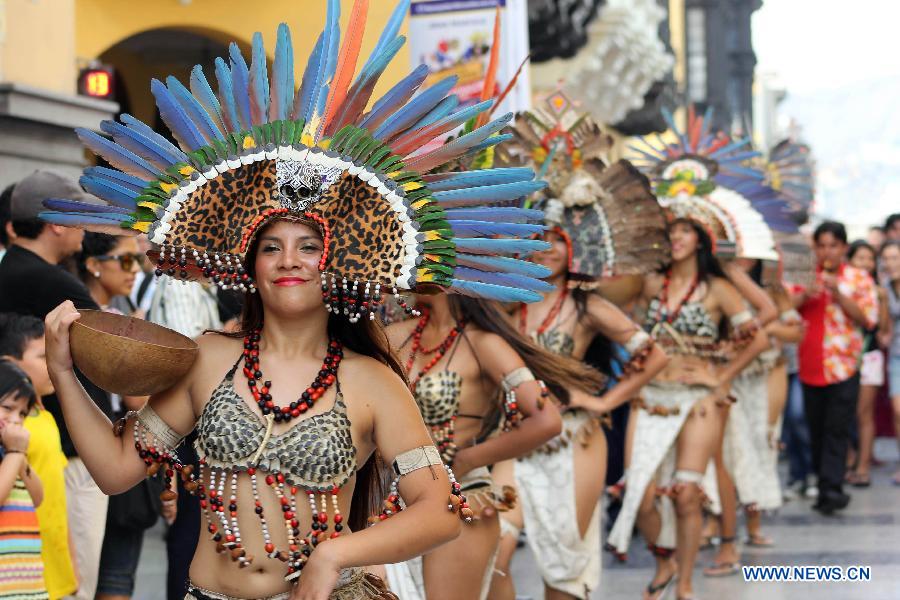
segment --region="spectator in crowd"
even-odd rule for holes
[[[82,230],[43,223],[37,216],[43,209],[43,201],[48,198],[65,198],[92,201],[97,200],[85,193],[71,180],[52,171],[38,170],[16,184],[10,198],[11,227],[17,238],[0,264],[0,311],[32,315],[40,319],[65,300],[71,300],[79,309],[99,309],[84,284],[57,265],[65,259],[79,252],[84,234]],[[75,561],[80,588],[74,597],[80,600],[93,600],[95,591],[108,499],[94,482],[74,448],[57,399],[51,395],[43,398],[44,407],[53,415],[60,430],[63,450],[69,461],[65,469],[65,479],[69,528],[75,543]],[[80,381],[97,406],[107,417],[112,418],[109,395],[80,375]]]
[[[860,389],[856,414],[857,428],[856,452],[851,452],[848,458],[848,468],[852,469],[847,476],[847,481],[855,487],[868,487],[870,483],[869,471],[873,457],[873,450],[875,434],[875,401],[878,393],[884,384],[884,354],[878,344],[879,333],[889,330],[890,324],[885,289],[876,286],[878,297],[878,322],[876,327],[866,331],[860,373]],[[847,258],[850,265],[866,272],[872,277],[873,281],[877,281],[877,256],[875,248],[865,241],[857,240],[850,245]]]
[[[155,496],[150,503],[147,497],[160,495],[161,488],[148,495],[148,481],[138,484],[137,489],[110,498],[99,568],[98,582],[95,600],[123,600],[131,597],[134,591],[135,577],[142,548],[144,529],[156,522],[159,509]],[[119,313],[128,312],[143,316],[143,311],[134,311],[127,299],[134,286],[136,275],[144,258],[134,237],[87,232],[76,262],[77,272],[101,310]],[[138,410],[146,403],[147,397],[132,397],[113,394],[111,400],[114,417],[119,418],[129,411]],[[138,507],[148,518],[136,524],[130,518]],[[118,300],[123,310],[114,307],[114,300]]]
[[[826,515],[847,507],[850,498],[843,490],[848,444],[859,391],[858,365],[863,351],[864,330],[872,328],[877,324],[877,297],[874,283],[868,273],[846,264],[847,234],[843,224],[827,220],[817,227],[813,237],[816,260],[816,281],[797,295],[796,302],[807,329],[799,350],[800,369],[799,374],[803,387],[804,405],[810,433],[813,466],[818,478],[819,496],[814,508]]]
[[[26,456],[29,449],[29,433],[22,424],[36,401],[34,389],[25,373],[9,361],[0,360],[0,559],[0,598],[16,599],[25,598],[39,600],[48,598],[44,581],[41,557],[41,541],[35,507],[42,503],[42,492],[40,480],[30,467]]]
[[[43,485],[43,501],[37,508],[41,542],[41,556],[44,566],[44,579],[50,600],[56,600],[74,593],[78,586],[72,559],[71,544],[66,516],[66,505],[64,471],[67,461],[62,449],[59,430],[52,415],[42,407],[41,397],[54,393],[46,365],[43,321],[32,316],[0,313],[0,358],[8,360],[23,370],[30,380],[37,396],[35,408],[26,419],[24,424],[30,435],[27,459]]]
[[[884,228],[880,226],[870,226],[867,237],[865,241],[873,248],[877,251],[883,244],[886,238]]]
[[[891,328],[886,332],[882,332],[880,340],[882,346],[888,349],[888,383],[894,417],[894,426],[895,434],[900,446],[900,241],[892,240],[885,243],[880,252],[880,260],[886,275],[886,287]],[[900,486],[900,468],[893,475],[893,483]]]
[[[893,213],[887,217],[884,227],[884,232],[887,240],[900,241],[900,213]]]

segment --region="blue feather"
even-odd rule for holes
[[[177,157],[160,148],[153,142],[137,131],[129,128],[122,124],[109,120],[101,121],[100,129],[105,133],[111,136],[116,143],[138,155],[146,160],[162,172],[177,162]]]
[[[212,118],[203,107],[185,86],[176,77],[170,76],[166,80],[167,87],[177,101],[181,106],[187,116],[196,127],[205,140],[205,145],[211,145],[215,139],[224,140],[224,135],[215,124]]]
[[[718,158],[718,157],[729,154],[745,146],[749,145],[751,140],[747,137],[742,139],[736,140],[709,154],[708,157],[712,159]]]
[[[476,282],[467,281],[459,279],[452,279],[449,290],[456,293],[469,296],[489,299],[506,303],[522,302],[527,303],[536,302],[542,299],[542,295],[538,293],[517,288]]]
[[[278,28],[275,55],[273,66],[273,74],[269,121],[285,120],[289,118],[294,96],[294,76],[292,40],[289,27],[285,23],[281,23]]]
[[[79,178],[79,182],[85,191],[95,196],[124,209],[134,210],[137,206],[136,199],[140,194],[140,192],[136,192],[108,180],[101,180],[87,175],[83,175]]]
[[[373,105],[372,109],[360,123],[361,127],[369,129],[376,127],[388,116],[409,100],[425,79],[429,72],[428,66],[423,64],[417,66],[414,70],[395,85]]]
[[[145,137],[155,142],[159,148],[172,156],[176,162],[188,162],[188,158],[186,154],[169,140],[138,119],[127,113],[124,113],[119,116],[119,120],[129,128],[136,131]]]
[[[339,19],[340,15],[340,0],[328,0],[325,33],[323,68],[320,84],[314,108],[314,115],[322,116],[338,62],[340,35]]]
[[[262,35],[257,31],[252,38],[251,62],[248,93],[250,97],[251,119],[252,125],[261,125],[266,123],[268,118],[269,88],[265,50]]]
[[[48,198],[43,201],[43,205],[47,208],[54,211],[70,213],[88,213],[100,215],[111,215],[115,214],[129,216],[133,211],[133,209],[124,208],[102,204],[92,204],[84,202],[57,198]]]
[[[177,100],[163,83],[154,78],[151,82],[151,91],[155,98],[161,117],[170,130],[182,149],[192,151],[206,145],[205,139]]]
[[[464,154],[459,156],[458,158],[462,159],[466,157],[473,156],[486,149],[513,139],[514,135],[512,134],[498,134],[490,137],[484,141],[474,146]]]
[[[212,90],[204,73],[201,65],[195,65],[192,69],[189,80],[190,88],[191,92],[206,112],[214,121],[216,127],[223,133],[228,131],[222,116],[222,110],[219,102]]]
[[[487,139],[507,125],[512,118],[512,113],[507,113],[499,118],[467,134],[461,136],[437,149],[414,157],[405,161],[406,169],[415,171],[427,172],[439,166],[446,164],[473,149],[483,147],[483,142],[490,141],[485,147],[493,145],[503,140],[491,141]]]
[[[245,60],[236,44],[232,42],[229,46],[229,52],[232,80],[232,88],[237,109],[237,113],[240,121],[240,131],[247,131],[251,129],[252,122],[251,117],[249,91],[249,70]]]
[[[395,7],[384,29],[369,58],[362,69],[364,70],[369,67],[379,53],[395,40],[404,20],[409,8],[410,0],[401,0]]]
[[[412,126],[411,129],[416,129],[430,125],[450,115],[460,104],[459,98],[455,93],[445,98],[433,109]]]
[[[487,272],[469,268],[458,266],[453,271],[454,277],[463,280],[512,287],[537,292],[549,292],[555,289],[554,285],[540,279],[535,279],[525,276],[507,273]]]
[[[426,143],[439,136],[447,133],[463,124],[489,108],[493,104],[493,100],[489,100],[464,108],[457,112],[442,118],[428,126],[427,139],[422,137],[425,133],[416,123],[390,140],[390,144],[400,154],[411,152]],[[431,110],[425,118],[435,111]],[[411,143],[414,147],[410,148]]]
[[[518,182],[457,189],[438,192],[433,193],[434,199],[446,208],[475,205],[488,204],[512,200],[529,195],[546,187],[546,181],[521,181]]]
[[[458,77],[454,75],[443,79],[427,89],[411,100],[408,104],[386,119],[382,125],[373,133],[373,137],[380,140],[387,140],[410,126],[430,111],[445,97],[458,81]]]
[[[532,169],[525,167],[511,167],[507,168],[497,168],[424,175],[423,180],[432,192],[438,192],[447,190],[477,186],[490,185],[528,181],[534,180],[534,173]]]
[[[215,70],[218,83],[219,100],[223,108],[222,114],[226,127],[229,132],[240,132],[242,129],[234,94],[232,73],[230,69],[222,58],[216,58],[215,63]]]
[[[109,164],[118,169],[136,177],[150,181],[157,178],[160,172],[148,162],[130,151],[99,135],[92,131],[82,128],[76,128],[75,132],[83,144],[93,152],[106,160]]]
[[[108,213],[96,214],[43,211],[38,214],[39,219],[49,223],[70,227],[81,228],[97,232],[107,233],[112,235],[137,234],[133,231],[123,227],[134,223],[134,219],[115,213]]]
[[[452,238],[458,252],[478,254],[513,254],[526,255],[536,251],[546,250],[551,247],[549,243],[540,240],[522,239],[492,239],[470,238]]]
[[[551,275],[551,270],[544,266],[528,261],[499,256],[465,254],[467,253],[456,253],[457,264],[485,271],[490,271],[520,274],[533,278],[545,278]]]
[[[445,215],[448,220],[463,220],[490,221],[512,223],[525,223],[531,221],[540,221],[545,214],[540,210],[519,208],[515,207],[481,207],[479,208],[463,208],[449,209],[445,210]]]
[[[293,109],[293,119],[297,120],[308,121],[311,116],[314,105],[315,94],[318,90],[320,74],[320,64],[322,60],[323,50],[325,42],[325,36],[324,32],[320,34],[315,46],[307,61],[307,65],[302,78],[301,85],[296,97]]]
[[[99,180],[107,180],[115,183],[133,191],[140,192],[147,186],[148,181],[133,176],[114,169],[94,166],[85,168],[83,174]]]
[[[525,237],[542,234],[546,228],[543,224],[530,224],[472,220],[448,220],[454,236],[470,238],[475,237],[485,237],[498,235],[505,236]]]

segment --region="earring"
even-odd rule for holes
[[[100,272],[98,271],[96,271],[92,274],[96,277],[94,278],[99,278],[100,276]]]

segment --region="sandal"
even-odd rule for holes
[[[850,481],[850,486],[857,488],[867,488],[871,486],[871,481],[869,475],[862,475],[854,472],[852,479]]]
[[[726,577],[737,574],[740,570],[741,566],[739,562],[715,562],[703,570],[704,577]]]
[[[646,586],[644,598],[646,600],[661,600],[665,595],[668,589],[675,581],[676,577],[676,572],[663,582],[654,585],[652,582]]]
[[[748,546],[752,547],[763,548],[774,546],[774,540],[771,538],[761,534],[758,533],[754,534],[749,534],[744,543]]]

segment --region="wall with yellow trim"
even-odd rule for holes
[[[75,92],[77,72],[75,60],[75,20],[76,0],[0,0],[0,81],[25,84],[51,91],[70,94]]]

